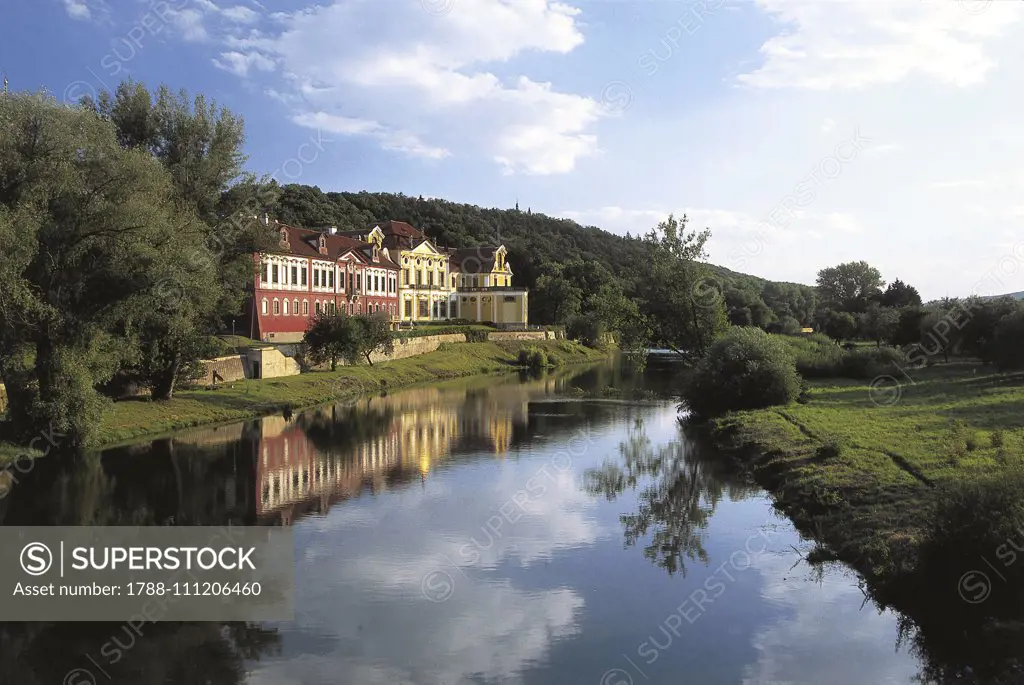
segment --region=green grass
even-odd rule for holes
[[[1024,429],[1019,418],[1024,412],[1024,375],[995,374],[989,367],[967,362],[913,371],[913,380],[902,378],[898,389],[892,382],[872,388],[868,381],[833,379],[811,382],[809,403],[729,415],[714,422],[714,433],[721,444],[744,449],[759,479],[800,527],[809,530],[837,557],[850,562],[870,577],[882,580],[914,568],[923,531],[927,528],[943,485],[980,480],[1004,470],[1008,473],[1024,466]],[[824,459],[818,449],[827,443],[839,450],[826,450]]]
[[[177,391],[173,400],[155,403],[144,398],[115,402],[102,420],[95,447],[115,445],[194,426],[241,420],[281,411],[286,408],[296,409],[332,401],[354,398],[365,393],[480,374],[509,371],[515,368],[519,350],[527,346],[539,346],[565,364],[600,361],[607,355],[570,341],[500,341],[496,342],[449,344],[432,353],[379,363],[374,366],[340,367],[336,372],[322,371],[273,379],[239,381],[227,384],[216,390],[200,389]],[[0,463],[14,458],[26,450],[0,442]]]

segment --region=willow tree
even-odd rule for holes
[[[87,443],[99,421],[103,401],[93,388],[109,379],[120,364],[137,353],[131,338],[111,335],[144,313],[155,287],[166,274],[168,260],[181,250],[172,180],[164,167],[146,151],[122,148],[112,124],[86,108],[61,106],[52,97],[34,94],[0,94],[0,255],[0,341],[6,347],[0,354],[0,375],[10,391],[9,423],[18,433],[59,432],[70,447]]]

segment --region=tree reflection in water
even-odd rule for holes
[[[733,472],[723,460],[717,459],[697,440],[680,429],[677,439],[655,446],[648,436],[642,419],[637,419],[619,448],[621,463],[606,462],[601,468],[588,470],[584,477],[585,488],[592,495],[603,495],[612,502],[628,488],[632,491],[642,488],[638,495],[639,505],[636,513],[621,515],[625,545],[629,547],[648,540],[643,552],[645,557],[671,574],[686,575],[686,560],[708,563],[708,556],[703,544],[704,532],[719,502],[726,496],[735,501],[748,497],[756,488]]]

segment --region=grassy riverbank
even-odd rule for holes
[[[438,351],[413,357],[379,363],[374,366],[340,367],[336,372],[322,371],[288,377],[233,382],[215,390],[200,389],[179,391],[171,401],[158,403],[143,399],[115,402],[105,415],[100,428],[97,446],[110,445],[190,427],[250,418],[280,411],[287,407],[295,409],[337,400],[351,399],[365,393],[442,380],[510,370],[515,366],[519,350],[534,346],[544,349],[559,365],[598,361],[606,357],[606,353],[590,349],[572,341],[497,341],[443,345]],[[0,463],[26,451],[22,448],[0,442]]]
[[[913,371],[914,378],[872,389],[866,381],[827,380],[811,382],[808,403],[730,414],[714,422],[712,433],[719,444],[736,450],[789,516],[821,543],[820,555],[849,561],[871,581],[883,584],[912,574],[918,568],[920,547],[934,519],[937,505],[950,486],[986,482],[1018,471],[1022,467],[1024,395],[1024,376],[992,373],[991,368],[970,362]]]

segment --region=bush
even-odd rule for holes
[[[534,346],[519,350],[518,358],[518,366],[527,367],[533,370],[537,370],[542,369],[550,365],[548,357],[545,351]]]
[[[996,428],[991,432],[990,438],[992,447],[997,448],[1002,448],[1005,443],[1005,431],[1001,428]]]
[[[994,553],[1001,561],[1001,571],[1007,582],[994,582],[988,587],[992,593],[984,607],[1003,607],[1005,601],[1014,599],[1016,590],[1024,584],[1024,564],[1011,562],[1018,557],[1006,542],[1020,540],[1020,531],[1024,529],[1024,500],[1019,496],[1024,487],[1024,472],[1013,468],[1000,470],[999,475],[977,480],[953,481],[939,492],[936,498],[938,505],[920,548],[921,569],[961,608],[966,608],[957,592],[974,592],[974,587],[960,585],[964,573],[984,568],[981,559],[991,559]]]
[[[870,379],[882,375],[893,375],[899,372],[899,368],[902,357],[899,351],[889,347],[880,348],[863,348],[847,352],[843,357],[840,365],[838,375],[848,378],[857,379]]]
[[[815,334],[808,336],[781,336],[793,355],[797,370],[804,378],[831,378],[840,377],[856,379],[870,379],[882,375],[894,375],[898,373],[903,356],[898,350],[889,347],[871,348],[843,347],[823,334]]]
[[[816,449],[816,457],[821,460],[834,459],[842,455],[843,449],[842,443],[836,437],[830,437],[821,445]]]
[[[780,340],[755,327],[731,328],[714,342],[708,354],[701,360],[683,389],[683,398],[689,409],[699,417],[710,417],[734,410],[753,409],[786,404],[796,399],[800,392],[800,379],[786,345]]]

